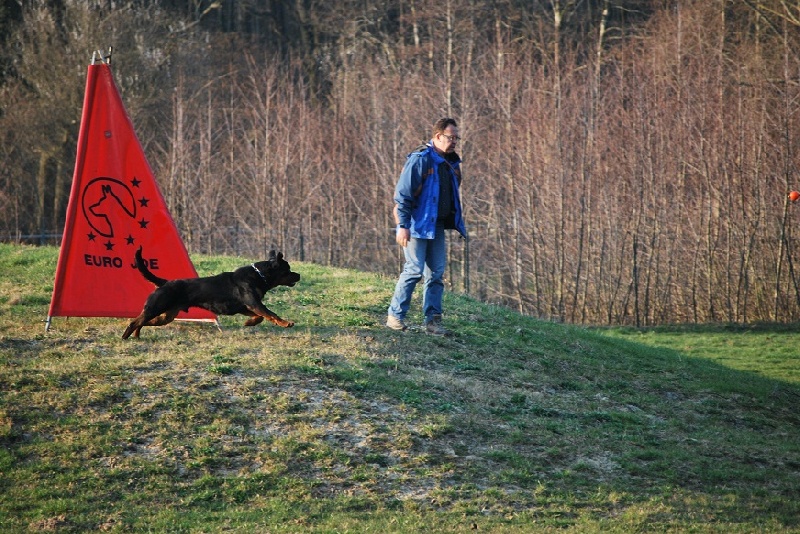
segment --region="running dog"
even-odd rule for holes
[[[142,326],[162,326],[172,322],[181,311],[186,311],[193,306],[208,310],[218,315],[229,315],[242,314],[250,317],[244,324],[252,327],[266,319],[278,326],[286,328],[294,326],[293,322],[284,320],[261,303],[266,292],[277,286],[294,286],[300,279],[300,274],[291,271],[291,267],[283,258],[283,254],[270,251],[269,259],[239,268],[233,272],[227,272],[208,277],[166,280],[154,275],[148,268],[142,257],[141,246],[135,254],[136,266],[145,279],[158,286],[148,297],[140,315],[129,324],[121,338],[126,339],[132,334],[138,339]]]

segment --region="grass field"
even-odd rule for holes
[[[273,290],[264,300],[270,308],[298,325],[288,331],[270,325],[244,328],[243,317],[221,318],[223,329],[187,323],[144,329],[140,340],[121,340],[127,319],[55,317],[49,333],[43,330],[52,290],[57,249],[0,245],[0,531],[5,532],[467,532],[800,532],[800,332],[797,326],[694,326],[642,330],[581,328],[535,320],[449,292],[446,296],[446,324],[458,333],[452,338],[429,337],[418,328],[400,334],[381,327],[394,281],[377,275],[292,263],[303,278],[296,287]],[[192,257],[201,276],[232,269],[255,258]]]

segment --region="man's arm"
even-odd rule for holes
[[[394,202],[395,200],[394,212],[395,222],[397,226],[397,232],[396,241],[402,246],[406,246],[410,235],[411,214],[414,204],[415,194],[419,189],[422,183],[424,157],[420,154],[412,154],[406,162],[395,189]]]

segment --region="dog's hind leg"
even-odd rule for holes
[[[130,323],[123,335],[123,339],[126,339],[133,333],[136,338],[140,337],[141,328],[145,326],[162,326],[171,323],[180,312],[179,308],[174,310],[169,310],[155,317],[148,317],[144,312]]]
[[[127,339],[131,334],[135,332],[135,337],[139,338],[139,332],[144,323],[144,315],[142,314],[133,320],[128,326],[123,334],[122,339]]]

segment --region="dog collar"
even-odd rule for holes
[[[256,266],[255,263],[252,263],[251,266],[258,274],[262,279],[264,282],[268,284],[266,277],[263,274]]]

